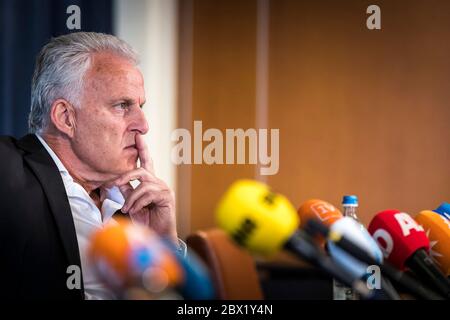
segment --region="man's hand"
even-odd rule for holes
[[[153,166],[153,162],[150,156],[148,148],[142,135],[136,134],[136,147],[138,151],[141,167],[131,171],[108,183],[108,187],[118,186],[125,199],[125,203],[121,211],[129,214],[133,221],[142,223],[150,227],[160,235],[167,237],[177,243],[176,223],[174,194],[164,182],[155,176]],[[139,180],[140,184],[135,190],[129,182],[133,180]]]

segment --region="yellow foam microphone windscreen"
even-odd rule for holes
[[[268,186],[260,182],[252,180],[238,180],[232,184],[220,200],[216,210],[216,219],[219,226],[223,229],[240,245],[248,249],[258,255],[268,256],[273,254],[280,250],[284,244],[293,234],[299,226],[299,218],[295,209],[286,197],[271,191]]]

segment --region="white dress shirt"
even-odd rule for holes
[[[121,209],[125,201],[119,189],[115,187],[108,189],[106,197],[102,204],[100,211],[85,189],[73,179],[58,157],[39,134],[35,134],[38,138],[50,155],[58,168],[62,178],[68,198],[75,226],[83,275],[83,280],[86,299],[115,299],[117,298],[111,290],[103,284],[98,276],[94,267],[90,262],[87,255],[88,247],[91,236],[95,231],[101,229],[104,225],[113,220],[112,216],[117,210]],[[180,239],[181,250],[185,252],[186,246]]]

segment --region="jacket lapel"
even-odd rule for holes
[[[58,169],[52,158],[34,134],[25,136],[17,142],[20,147],[29,153],[23,156],[24,158],[34,172],[40,182],[48,200],[49,205],[57,226],[60,237],[68,260],[70,265],[76,265],[81,267],[78,245],[74,223],[68,199],[63,182]],[[83,292],[83,281],[81,281]]]

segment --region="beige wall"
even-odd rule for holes
[[[308,198],[318,197],[338,205],[343,194],[354,193],[360,197],[360,215],[364,223],[369,223],[375,213],[386,208],[397,208],[413,214],[425,208],[433,208],[443,201],[450,201],[450,105],[450,1],[376,1],[381,8],[382,31],[369,31],[365,25],[367,1],[325,1],[273,0],[269,2],[268,98],[267,127],[280,129],[280,169],[277,175],[267,177],[267,182],[276,190],[288,196],[296,207]],[[256,126],[258,113],[256,101],[257,79],[257,0],[190,0],[180,2],[180,14],[178,126],[190,128],[193,120],[202,120],[204,128],[252,128]],[[184,234],[214,225],[213,212],[218,199],[232,181],[244,177],[256,177],[253,165],[192,165],[178,167],[178,213],[183,216],[180,223]]]
[[[114,21],[115,32],[121,38],[128,42],[140,55],[140,68],[145,80],[146,103],[143,110],[149,123],[149,132],[145,136],[146,142],[148,143],[153,160],[156,174],[168,184],[170,188],[175,188],[176,178],[176,168],[170,159],[171,143],[170,135],[176,127],[177,99],[177,93],[178,29],[178,4],[177,0],[115,0]]]

